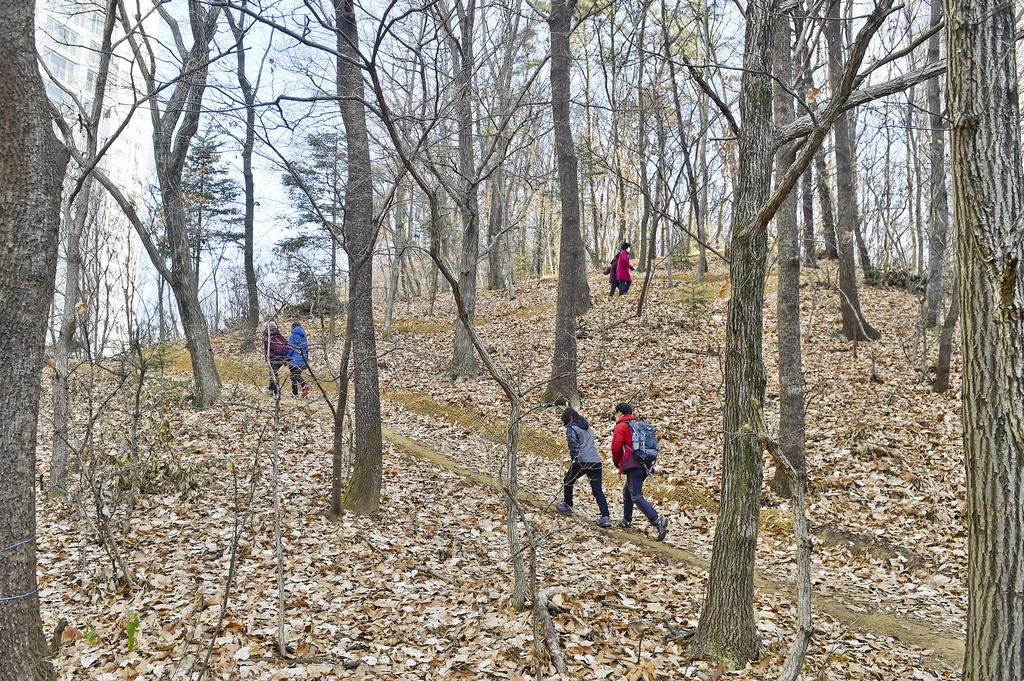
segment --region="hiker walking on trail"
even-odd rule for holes
[[[596,525],[603,528],[611,526],[607,501],[602,488],[602,462],[596,447],[594,433],[586,419],[572,408],[568,408],[561,413],[562,424],[566,427],[566,437],[570,455],[570,466],[563,480],[563,500],[557,503],[556,508],[561,515],[569,516],[573,515],[573,491],[575,482],[585,474],[590,482],[591,489],[600,512]]]
[[[633,506],[639,508],[657,530],[657,541],[662,541],[667,534],[668,520],[665,516],[659,517],[654,508],[643,496],[643,485],[649,474],[648,469],[633,456],[633,432],[629,422],[636,419],[632,414],[632,406],[626,403],[619,403],[614,410],[619,415],[613,433],[612,446],[612,458],[620,473],[626,476],[626,482],[623,491],[623,519],[616,525],[622,529],[630,529],[632,524]]]
[[[607,268],[605,270],[603,274],[608,275],[610,287],[609,298],[613,297],[618,287],[618,261],[622,251],[620,249],[612,258]]]
[[[269,392],[274,395],[279,395],[279,388],[277,380],[278,373],[281,367],[288,363],[289,348],[288,343],[280,332],[275,322],[267,322],[263,334],[263,350],[264,358],[268,362],[270,370],[270,377]]]
[[[309,386],[302,376],[302,371],[307,368],[308,345],[305,331],[300,322],[296,321],[292,323],[292,330],[288,342],[288,358],[292,392],[292,398],[300,398],[299,387],[301,385],[301,397],[306,398],[309,393]]]
[[[625,295],[629,290],[631,283],[631,276],[630,272],[636,268],[630,264],[629,254],[630,242],[624,242],[618,254],[610,267],[611,272],[609,276],[612,287],[609,297],[613,297],[617,286],[620,297]]]

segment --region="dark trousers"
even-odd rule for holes
[[[286,359],[282,358],[275,358],[273,357],[269,359],[270,369],[270,381],[269,390],[276,395],[279,391],[279,388],[277,380],[279,370],[286,364]]]
[[[295,395],[299,394],[299,386],[306,387],[306,382],[302,376],[302,368],[291,364],[289,368],[291,381],[292,393]]]
[[[631,280],[619,280],[611,283],[609,297],[613,297],[617,289],[621,297],[624,296],[628,291],[631,285]]]
[[[600,512],[601,516],[609,516],[609,511],[607,501],[602,488],[602,468],[600,463],[581,463],[577,461],[573,461],[565,475],[563,483],[564,495],[564,503],[571,508],[573,504],[573,491],[575,482],[585,474],[590,482],[591,489]]]
[[[631,522],[633,513],[633,507],[635,504],[647,518],[653,523],[657,520],[658,516],[654,508],[643,496],[642,487],[648,475],[646,470],[642,468],[636,468],[625,471],[626,483],[623,490],[623,498],[624,504],[623,519],[626,523]]]

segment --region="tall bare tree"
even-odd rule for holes
[[[247,74],[245,40],[247,31],[242,14],[237,21],[229,9],[225,11],[235,42],[237,63],[236,76],[245,107],[245,133],[242,145],[244,196],[244,231],[243,254],[247,301],[245,320],[245,333],[241,346],[242,351],[251,351],[256,348],[257,328],[259,324],[260,310],[254,259],[255,184],[252,162],[255,143],[256,125],[256,104],[255,89]],[[248,0],[240,0],[244,8]]]
[[[837,245],[839,261],[839,288],[841,297],[842,331],[845,337],[852,340],[875,340],[881,335],[863,317],[859,300],[855,254],[855,234],[859,227],[859,220],[855,180],[856,171],[853,156],[853,142],[849,118],[850,114],[843,112],[838,116],[833,127],[835,146],[838,220],[837,229]],[[842,28],[839,16],[839,0],[829,0],[825,33],[828,48],[829,80],[834,96],[842,76],[843,66],[843,47]]]
[[[68,156],[53,134],[49,105],[36,61],[33,0],[10,0],[0,4],[0,316],[15,332],[0,337],[0,440],[0,678],[39,681],[56,679],[40,617],[36,572],[35,451],[47,313],[54,292],[62,184]]]
[[[382,433],[375,329],[373,323],[373,275],[372,256],[376,238],[373,216],[373,182],[356,14],[353,0],[333,0],[337,37],[337,86],[338,100],[345,127],[348,164],[348,172],[345,195],[344,238],[350,266],[349,287],[350,323],[345,342],[351,342],[355,391],[354,415],[355,433],[354,469],[342,502],[345,509],[358,513],[374,513],[379,509],[382,474]]]
[[[589,285],[586,276],[586,252],[581,233],[578,161],[570,123],[570,70],[572,58],[570,44],[570,36],[577,0],[553,0],[547,20],[550,32],[551,55],[550,72],[555,151],[557,162],[561,216],[554,352],[551,377],[545,396],[545,401],[564,400],[579,407],[579,393],[577,375],[578,351],[576,333],[576,318],[588,311],[591,305]]]
[[[930,182],[929,223],[929,254],[926,295],[924,311],[924,322],[927,327],[935,327],[945,294],[945,277],[946,245],[949,220],[945,164],[945,121],[943,115],[941,86],[942,82],[939,78],[933,78],[927,84],[927,101],[931,134],[929,148]],[[930,64],[940,60],[940,40],[941,32],[937,31],[928,41],[927,60]],[[938,2],[932,2],[930,28],[937,28],[942,20],[942,5]]]
[[[777,320],[778,335],[779,407],[779,449],[794,469],[802,474],[805,466],[805,412],[801,344],[800,313],[800,285],[801,257],[796,192],[792,192],[781,205],[776,216],[778,257]],[[793,71],[792,47],[793,37],[789,15],[781,15],[776,21],[776,35],[774,53],[777,79],[774,90],[776,123],[781,127],[795,119],[795,109],[792,93]],[[776,178],[781,177],[793,164],[796,155],[795,144],[789,143],[780,146],[776,154]],[[790,475],[779,466],[771,482],[772,491],[784,497],[792,496]]]
[[[69,358],[78,327],[81,300],[82,236],[93,207],[93,182],[90,176],[72,184],[80,189],[66,210],[65,229],[64,288],[59,331],[53,347],[54,370],[51,383],[52,389],[54,432],[48,495],[54,497],[62,494],[65,486],[70,437],[69,418]],[[80,173],[87,173],[97,159],[101,119],[106,107],[105,103],[112,56],[112,36],[116,20],[113,0],[109,0],[103,15],[104,25],[90,107],[86,107],[74,93],[69,91],[76,107],[60,127],[67,132],[64,141],[71,148],[77,141],[71,130],[84,132],[85,137],[82,155],[86,165],[80,168]]]
[[[117,0],[120,19],[134,54],[136,66],[141,70],[144,94],[151,99],[150,111],[153,127],[154,156],[164,215],[170,266],[137,215],[136,208],[104,173],[96,173],[96,177],[118,203],[137,231],[154,266],[171,287],[176,300],[196,383],[194,405],[200,409],[210,406],[219,396],[222,386],[215,364],[208,326],[199,301],[199,281],[193,269],[182,186],[182,175],[192,138],[198,130],[211,56],[211,48],[221,9],[216,5],[210,6],[198,0],[188,0],[188,23],[193,43],[187,47],[178,21],[163,4],[157,5],[157,10],[173,37],[180,67],[170,86],[159,81],[162,72],[154,45],[155,37],[136,33],[138,18],[133,15],[123,0]],[[171,94],[161,107],[157,101],[167,85]]]
[[[968,603],[964,681],[1008,681],[1024,678],[1024,551],[1024,365],[1024,279],[1019,268],[1024,260],[1024,171],[1022,163],[1014,5],[988,0],[951,0],[945,5],[948,54],[948,101],[960,309],[963,320],[963,419],[967,490],[968,565]]]
[[[751,397],[763,403],[766,381],[762,344],[764,284],[767,264],[767,231],[754,220],[769,196],[775,147],[772,141],[772,58],[775,33],[772,0],[752,0],[747,6],[742,82],[739,101],[742,123],[739,167],[730,252],[731,297],[729,301],[726,331],[724,434],[721,506],[717,521],[707,595],[690,653],[698,657],[726,660],[737,667],[758,655],[761,647],[753,606],[753,583],[760,500],[763,483],[762,450],[757,440],[743,431],[743,423],[751,423]]]

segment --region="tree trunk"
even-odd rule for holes
[[[744,424],[752,424],[751,397],[763,404],[766,380],[762,349],[763,303],[768,251],[766,230],[754,221],[769,195],[774,149],[771,142],[772,120],[772,52],[775,32],[772,5],[765,0],[753,0],[748,4],[740,103],[743,126],[739,141],[740,155],[730,254],[731,297],[728,308],[725,367],[724,444],[720,510],[717,519],[707,594],[698,629],[687,653],[702,658],[727,661],[738,668],[759,654],[761,647],[753,608],[754,568],[763,477],[762,450],[757,440],[743,433]]]
[[[502,289],[505,283],[502,268],[503,252],[502,243],[507,240],[500,236],[505,228],[505,214],[506,196],[504,164],[499,164],[491,175],[488,188],[490,193],[490,208],[488,218],[488,290],[497,291]]]
[[[346,133],[348,164],[344,219],[345,241],[350,263],[349,303],[353,308],[352,358],[355,387],[354,421],[355,433],[354,470],[343,500],[344,508],[355,513],[370,514],[379,510],[382,469],[382,433],[375,331],[373,323],[372,290],[372,257],[375,241],[373,218],[373,180],[364,102],[364,92],[358,47],[359,41],[353,0],[333,0],[337,27],[337,83],[340,106]]]
[[[34,31],[35,3],[31,0],[10,0],[0,4],[0,204],[0,319],[13,331],[0,338],[0,343],[0,425],[0,600],[0,679],[43,681],[56,678],[40,617],[36,575],[36,518],[35,499],[37,422],[48,308],[52,300],[56,268],[62,182],[69,155],[54,138],[47,99],[36,62]]]
[[[53,415],[53,447],[47,495],[51,499],[62,495],[66,485],[66,477],[71,435],[70,429],[69,370],[69,357],[73,341],[78,325],[82,260],[81,240],[88,212],[92,182],[87,178],[75,202],[74,213],[66,220],[67,230],[65,245],[65,276],[62,311],[60,318],[60,330],[53,347],[52,403]]]
[[[255,94],[246,74],[245,49],[244,43],[245,33],[244,25],[236,24],[231,13],[226,11],[236,43],[237,67],[236,75],[246,108],[246,123],[245,136],[242,149],[244,191],[244,237],[243,252],[247,299],[244,336],[240,348],[241,352],[251,352],[255,349],[260,316],[258,292],[254,262],[254,229],[255,195],[252,161],[255,138]]]
[[[457,90],[455,108],[458,127],[458,164],[459,210],[462,223],[462,249],[459,272],[459,285],[469,318],[474,319],[477,294],[477,280],[479,253],[479,221],[478,180],[473,148],[473,119],[472,112],[474,55],[473,46],[476,0],[468,0],[459,17],[459,40],[457,46],[453,38],[451,51],[456,70],[455,85]],[[456,325],[452,362],[449,372],[450,377],[457,382],[477,377],[479,369],[472,342],[463,321],[459,320]]]
[[[942,107],[941,78],[932,78],[927,84],[927,101],[931,131],[929,154],[930,174],[929,245],[929,255],[924,317],[925,327],[935,327],[944,298],[946,246],[949,218],[945,166],[945,124]],[[940,33],[938,32],[929,39],[927,57],[928,64],[940,60]],[[931,27],[937,26],[942,19],[942,5],[936,1],[931,8]]]
[[[193,48],[183,56],[182,72],[189,76],[177,81],[162,114],[154,107],[152,111],[153,125],[154,156],[164,213],[167,241],[171,263],[169,283],[177,303],[196,384],[193,402],[197,409],[203,409],[214,403],[219,396],[222,386],[215,364],[207,323],[199,302],[198,279],[193,266],[181,184],[184,165],[191,140],[198,129],[202,100],[206,85],[209,66],[209,49],[215,33],[220,8],[203,9],[197,0],[189,0],[189,11]],[[136,36],[130,41],[140,63],[145,62],[144,52]],[[157,89],[153,73],[148,73],[147,87],[154,96]],[[154,265],[160,270],[164,263],[154,260]],[[150,247],[146,248],[152,257],[156,251]],[[141,225],[136,224],[137,231],[141,231]]]
[[[943,393],[949,389],[950,369],[954,330],[959,316],[959,296],[955,279],[954,279],[952,300],[943,324],[939,339],[938,355],[936,363],[937,371],[933,391],[937,393]]]
[[[779,449],[788,462],[802,475],[805,468],[805,413],[800,330],[800,276],[801,266],[799,226],[797,216],[797,194],[792,192],[776,214],[778,258],[777,318],[778,338],[778,365],[780,390],[779,409]],[[784,126],[796,118],[790,84],[793,78],[792,53],[792,32],[787,14],[777,18],[775,47],[776,83],[774,96],[777,126]],[[780,147],[776,154],[776,182],[795,161],[796,151],[791,143]],[[781,467],[777,467],[770,486],[773,492],[785,498],[792,497],[790,476]]]
[[[578,165],[570,124],[570,31],[577,0],[554,0],[548,20],[551,40],[551,58],[550,73],[554,132],[562,218],[559,256],[555,332],[555,342],[551,379],[545,393],[544,401],[553,401],[560,398],[574,406],[579,407],[579,394],[577,377],[577,355],[576,318],[588,311],[591,305],[589,285],[586,278],[586,256],[580,228]]]
[[[863,317],[860,306],[856,277],[855,248],[854,241],[859,219],[854,176],[856,172],[852,156],[852,142],[850,138],[849,111],[838,114],[833,126],[835,145],[838,209],[838,227],[839,285],[841,297],[842,333],[849,340],[874,340],[882,336]],[[829,56],[829,77],[833,95],[837,91],[843,70],[843,52],[839,12],[839,0],[830,0],[825,30]]]
[[[828,180],[828,176],[824,150],[820,149],[815,156],[815,171],[817,175],[817,191],[822,214],[823,228],[823,234],[825,245],[825,260],[837,260],[839,256],[836,240],[836,230],[831,191]]]
[[[1024,172],[1022,168],[1014,6],[987,0],[951,0],[946,6],[951,159],[957,243],[958,284],[962,324],[964,453],[966,465],[968,554],[968,603],[964,681],[1007,681],[1024,678],[1024,553],[1020,550],[1024,539],[1024,399],[1024,281],[1019,268],[1024,256],[1019,224],[1024,210]]]

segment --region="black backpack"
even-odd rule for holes
[[[638,419],[632,419],[628,421],[632,438],[632,447],[633,455],[640,464],[649,469],[656,463],[659,453],[659,447],[653,426],[646,422]]]

